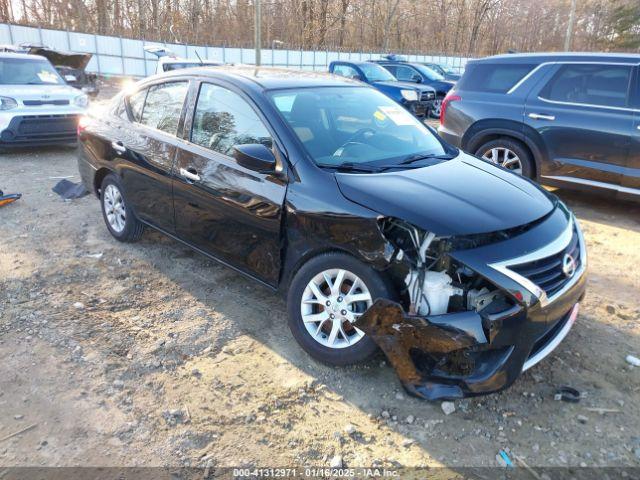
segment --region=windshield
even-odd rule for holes
[[[359,66],[367,80],[367,81],[371,82],[382,81],[397,81],[397,79],[387,70],[381,66],[376,64],[370,63],[372,64],[363,64],[359,65]]]
[[[438,157],[450,156],[455,150],[444,145],[428,128],[401,106],[373,88],[355,87],[322,87],[273,91],[271,95],[274,104],[317,165],[332,168],[348,167],[355,170],[364,168],[377,169],[401,165],[424,166]]]
[[[0,58],[0,84],[9,85],[42,85],[65,84],[65,82],[55,69],[47,60],[15,58]]]
[[[414,66],[424,74],[429,80],[434,81],[440,81],[445,79],[445,77],[431,68],[423,65],[416,65]]]

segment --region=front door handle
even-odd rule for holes
[[[192,169],[188,169],[180,168],[179,172],[181,176],[188,180],[192,182],[200,181],[200,176]]]
[[[636,128],[639,130],[640,130],[640,126],[639,124]]]
[[[119,154],[123,154],[125,153],[127,149],[121,141],[112,141],[111,144],[112,148]]]
[[[554,121],[556,116],[543,114],[534,113],[529,113],[528,116],[529,118],[537,120],[541,120]]]

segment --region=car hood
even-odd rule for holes
[[[5,85],[4,94],[17,100],[70,100],[82,94],[82,91],[65,84],[48,84],[44,85]]]
[[[408,89],[420,91],[435,91],[432,87],[426,85],[422,85],[410,82],[396,81],[380,81],[371,83],[375,86],[379,86],[390,87],[400,89]]]
[[[446,80],[441,80],[443,81],[435,81],[430,83],[430,87],[431,86],[439,92],[448,92],[455,84],[455,82]]]
[[[381,173],[367,174],[335,173],[336,179],[341,191],[346,198],[386,216],[399,218],[440,236],[464,235],[493,232],[528,224],[543,217],[555,208],[555,199],[531,181],[463,153],[454,159],[426,167]]]
[[[74,68],[74,69],[85,70],[93,55],[89,53],[64,52],[42,47],[32,47],[28,50],[30,54],[42,56],[46,58],[55,66],[64,66]]]

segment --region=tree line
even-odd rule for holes
[[[571,0],[261,0],[262,48],[273,48],[363,51],[384,51],[406,53],[439,53],[464,56],[480,56],[513,51],[557,51],[563,49],[571,7]],[[253,47],[254,0],[0,0],[0,21],[43,27],[167,42],[244,47]],[[640,51],[640,0],[576,0],[575,21],[570,40],[571,49],[579,51]]]

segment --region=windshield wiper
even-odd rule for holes
[[[421,154],[408,157],[398,163],[392,164],[375,165],[362,163],[348,162],[336,165],[332,164],[319,163],[316,165],[323,167],[335,169],[337,171],[345,171],[360,172],[375,173],[397,168],[421,168],[425,165],[409,165],[418,161],[427,159],[448,160],[454,158],[454,155],[439,154]]]
[[[443,160],[449,160],[455,158],[455,155],[445,154],[419,154],[415,155],[412,155],[404,159],[395,165],[406,165],[422,160],[430,159]]]
[[[379,172],[381,168],[375,166],[360,164],[352,162],[348,162],[340,164],[334,165],[336,164],[317,163],[318,166],[322,167],[335,169],[337,171],[347,171],[370,172]]]

